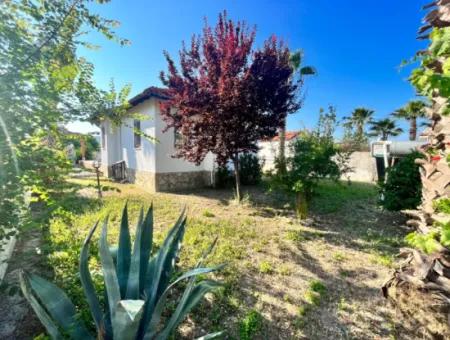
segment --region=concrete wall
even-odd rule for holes
[[[375,158],[371,156],[370,152],[366,151],[359,152],[355,152],[350,155],[349,165],[352,169],[352,171],[342,177],[343,181],[349,179],[352,181],[369,182],[377,182],[377,174],[376,167]]]

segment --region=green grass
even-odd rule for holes
[[[377,196],[377,187],[372,184],[356,182],[349,184],[343,181],[336,183],[324,180],[320,182],[317,188],[310,207],[311,211],[318,213],[325,214],[337,212],[340,210],[350,201],[360,202],[365,200],[372,199]]]

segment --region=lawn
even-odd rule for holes
[[[210,265],[227,263],[226,268],[215,277],[225,284],[221,290],[205,299],[183,324],[175,338],[192,338],[208,331],[225,330],[229,339],[314,339],[337,338],[389,339],[401,333],[400,325],[394,324],[394,313],[380,294],[380,286],[388,276],[393,264],[393,256],[402,244],[404,232],[398,225],[401,221],[400,215],[381,211],[377,206],[377,191],[374,185],[358,183],[347,184],[322,182],[311,205],[311,218],[299,222],[293,214],[290,197],[277,193],[268,193],[264,186],[244,188],[245,200],[240,206],[234,202],[232,192],[227,190],[204,190],[188,193],[146,193],[134,185],[109,183],[102,202],[98,200],[90,179],[70,179],[72,189],[60,197],[45,230],[41,247],[56,283],[67,291],[80,309],[83,318],[89,319],[77,273],[78,258],[81,245],[90,228],[98,219],[110,218],[109,243],[116,243],[121,210],[127,200],[131,224],[135,224],[140,209],[153,203],[155,218],[155,244],[160,244],[169,227],[174,223],[184,205],[187,209],[189,218],[178,269],[182,271],[193,266],[204,249],[218,236],[219,240],[215,250],[208,260]],[[97,283],[101,282],[95,245],[92,249],[91,268]]]

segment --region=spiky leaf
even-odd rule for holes
[[[64,292],[58,287],[52,283],[36,275],[31,274],[29,280],[30,286],[34,294],[36,295],[50,315],[71,338],[76,339],[93,339],[84,326],[77,318],[75,306],[73,304]]]
[[[103,325],[102,310],[94,287],[89,269],[88,263],[89,257],[89,247],[90,241],[98,225],[98,221],[90,231],[83,244],[80,256],[80,262],[79,266],[80,278],[87,301],[89,305],[92,316],[96,325],[98,331],[103,330]]]
[[[124,297],[126,293],[129,271],[130,269],[131,253],[131,245],[129,227],[128,219],[127,204],[125,204],[122,215],[120,226],[119,243],[118,247],[117,262],[117,273],[120,289],[121,297]]]

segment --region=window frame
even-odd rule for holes
[[[137,149],[141,149],[142,147],[142,138],[141,134],[135,132],[138,131],[142,131],[141,128],[141,121],[137,119],[134,119],[133,124],[133,128],[134,144],[134,148]]]

